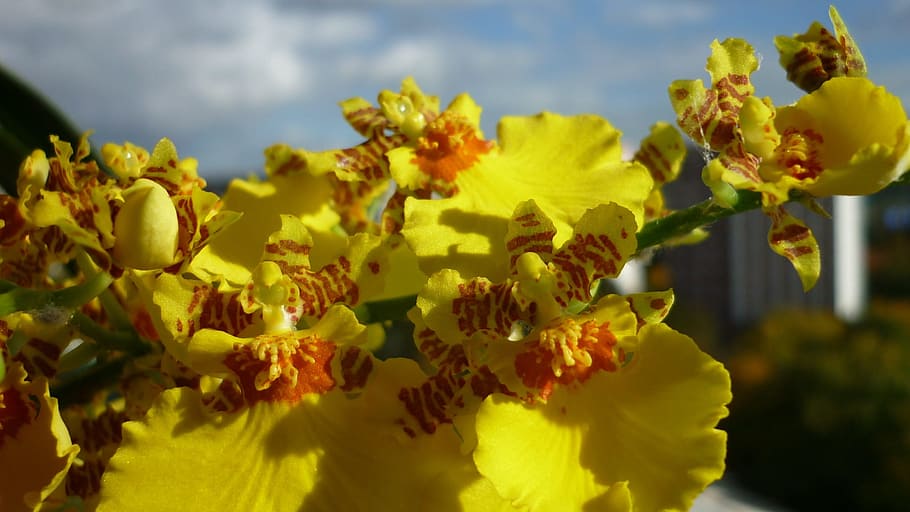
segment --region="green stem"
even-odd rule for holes
[[[728,208],[720,205],[711,199],[699,203],[661,218],[646,223],[637,235],[639,253],[645,249],[659,245],[665,242],[688,234],[695,229],[704,226],[733,215],[761,207],[761,195],[756,192],[740,190],[735,193],[737,199],[734,205]]]
[[[112,326],[119,330],[132,329],[132,323],[127,312],[108,287],[97,296]],[[104,273],[96,269],[88,254],[84,251],[79,251],[76,257],[77,265],[84,275],[93,277],[99,273]]]
[[[99,325],[88,316],[76,310],[70,318],[70,324],[74,326],[83,334],[90,338],[101,347],[106,350],[113,351],[122,351],[134,354],[146,353],[149,347],[135,332],[132,328],[123,330],[112,331]]]
[[[109,274],[105,272],[96,274],[87,278],[84,282],[78,285],[54,291],[50,293],[52,303],[59,306],[74,308],[79,307],[96,297],[106,290],[113,281],[113,277]]]
[[[7,288],[5,293],[0,294],[0,317],[20,311],[44,311],[50,308],[65,308],[74,309],[86,303],[97,296],[113,282],[113,278],[108,273],[99,273],[80,284],[70,287],[52,291],[46,290],[40,290],[18,287]],[[5,284],[0,289],[6,288]]]

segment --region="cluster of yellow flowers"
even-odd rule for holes
[[[671,290],[622,296],[598,293],[599,280],[613,278],[642,248],[636,235],[651,221],[673,224],[660,188],[678,175],[686,148],[677,129],[659,122],[631,161],[621,158],[620,132],[600,116],[543,114],[501,119],[496,140],[487,139],[479,128],[480,107],[467,95],[459,95],[445,108],[408,78],[398,93],[383,90],[376,106],[360,97],[342,102],[343,115],[365,141],[356,147],[314,153],[280,144],[266,149],[265,179],[233,180],[222,197],[205,189],[194,158],[181,159],[167,138],[150,152],[130,144],[103,146],[104,173],[83,138],[75,148],[53,137],[55,156],[37,150],[20,166],[17,196],[0,195],[0,380],[0,510],[686,510],[703,488],[723,475],[726,437],[716,426],[731,399],[729,375],[721,365],[663,322],[674,300]],[[674,81],[669,92],[683,132],[718,154],[703,171],[719,207],[733,208],[743,190],[758,194],[772,222],[769,245],[792,261],[807,288],[819,276],[818,247],[807,227],[784,210],[784,202],[837,194],[871,194],[899,178],[910,165],[910,127],[899,100],[865,79],[862,58],[834,10],[835,36],[815,23],[805,35],[777,39],[789,78],[813,90],[792,106],[779,107],[754,95],[749,75],[758,66],[749,43],[734,39],[712,44],[710,90],[699,81]],[[385,333],[408,318],[416,357],[379,359],[372,352],[393,339]]]

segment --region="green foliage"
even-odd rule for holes
[[[790,311],[773,315],[742,337],[730,362],[735,400],[731,405],[731,415],[722,426],[729,432],[728,461],[731,474],[741,483],[783,505],[798,510],[904,510],[910,497],[910,321],[910,303],[877,304],[865,320],[855,325],[845,324],[829,313]]]

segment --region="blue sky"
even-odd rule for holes
[[[655,120],[674,120],[665,90],[676,78],[705,78],[704,65],[711,39],[739,36],[752,42],[764,63],[754,78],[759,93],[781,103],[795,101],[800,91],[785,81],[773,44],[774,35],[803,32],[814,19],[829,25],[826,1],[744,1],[666,0],[550,2],[539,1],[429,0],[327,0],[307,2],[288,0],[186,2],[182,0],[138,1],[80,0],[5,0],[0,25],[0,62],[42,90],[81,127],[95,129],[94,143],[127,140],[151,148],[160,136],[171,137],[181,155],[198,157],[202,175],[213,178],[260,171],[263,147],[278,141],[315,150],[358,143],[358,137],[342,120],[336,103],[354,95],[374,100],[380,89],[398,89],[401,79],[412,74],[425,91],[439,95],[443,103],[466,90],[484,107],[483,127],[492,137],[498,117],[549,110],[567,114],[591,112],[605,116],[625,133],[625,142],[635,145]],[[871,78],[905,100],[910,99],[910,55],[905,27],[910,26],[910,0],[843,1],[837,6],[867,59]]]

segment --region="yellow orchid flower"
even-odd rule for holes
[[[59,260],[66,261],[74,256],[75,245],[85,248],[102,268],[110,268],[110,252],[114,243],[112,206],[120,192],[116,184],[102,173],[94,161],[85,161],[89,154],[88,134],[84,134],[80,140],[75,152],[70,144],[51,136],[55,151],[55,156],[48,158],[42,150],[36,150],[22,163],[18,182],[19,212],[32,228],[57,228],[45,231],[45,237],[34,237],[33,242],[41,243]]]
[[[767,194],[766,204],[782,203],[792,190],[804,191],[817,198],[835,195],[865,195],[875,193],[897,179],[910,168],[910,125],[900,99],[865,78],[836,77],[829,80],[794,104],[771,111],[765,102],[754,97],[746,98],[740,118],[746,149],[761,158],[758,171],[765,184],[761,190],[769,190],[773,187],[774,193]]]
[[[740,39],[728,39],[721,43],[714,41],[711,46],[712,52],[706,67],[712,79],[712,89],[706,89],[700,80],[677,80],[670,85],[670,98],[677,115],[678,124],[691,138],[719,154],[703,168],[702,178],[713,192],[714,200],[721,205],[732,206],[729,199],[734,189],[753,190],[762,194],[763,210],[773,220],[768,236],[771,249],[789,260],[798,274],[805,290],[812,288],[819,277],[821,265],[818,245],[811,231],[804,224],[793,217],[780,205],[789,199],[788,189],[765,179],[768,174],[759,171],[764,159],[753,150],[765,155],[778,145],[780,140],[770,123],[776,114],[770,101],[756,98],[750,76],[759,66],[751,45]]]
[[[613,202],[631,211],[639,226],[643,220],[645,201],[652,188],[653,181],[647,169],[639,163],[621,161],[620,132],[602,118],[590,114],[568,117],[547,113],[531,117],[506,117],[499,125],[499,145],[489,151],[473,152],[471,157],[462,154],[443,167],[447,170],[441,174],[439,165],[428,162],[445,160],[437,154],[433,160],[422,159],[416,149],[403,147],[389,153],[393,175],[432,176],[434,180],[450,181],[452,196],[441,200],[422,200],[409,198],[405,204],[405,226],[402,232],[417,256],[422,270],[428,275],[443,268],[454,269],[467,276],[485,276],[496,282],[506,277],[506,250],[501,242],[505,237],[509,217],[519,203],[531,197],[555,224],[554,242],[558,245],[570,238],[572,226],[585,211],[598,205]],[[451,143],[437,148],[471,152],[471,142]]]
[[[435,96],[424,95],[412,78],[405,78],[399,94],[383,90],[379,95],[379,107],[375,107],[363,98],[352,98],[341,102],[343,116],[358,133],[367,139],[355,147],[315,152],[293,148],[284,144],[275,145],[266,150],[266,171],[270,178],[283,177],[290,179],[299,175],[318,176],[320,181],[330,187],[328,199],[321,200],[338,216],[332,225],[338,224],[349,233],[368,232],[397,233],[403,222],[402,210],[406,193],[396,191],[388,201],[378,226],[367,210],[390,189],[391,177],[385,155],[391,149],[407,144],[418,137],[427,123],[438,115],[439,101]],[[305,204],[323,204],[311,201]]]
[[[616,276],[635,250],[635,222],[632,213],[615,204],[603,205],[589,211],[578,221],[570,238],[557,249],[554,244],[555,226],[533,200],[518,205],[513,213],[504,245],[510,254],[505,257],[510,276],[498,283],[484,277],[463,276],[456,270],[447,269],[434,274],[416,300],[424,321],[446,344],[459,345],[480,330],[488,330],[501,337],[523,337],[524,333],[514,333],[520,323],[526,324],[528,329],[557,317],[575,301],[586,302],[591,299],[591,287],[597,279]],[[428,354],[431,361],[439,358]]]
[[[513,396],[493,393],[478,409],[476,424],[477,446],[472,454],[479,472],[491,481],[501,496],[532,510],[580,510],[595,506],[600,510],[656,511],[689,509],[695,497],[711,482],[723,475],[726,434],[713,426],[728,413],[725,406],[731,398],[729,376],[722,365],[699,350],[691,339],[661,324],[644,326],[636,336],[632,361],[621,368],[587,372],[593,365],[572,377],[579,379],[587,375],[582,385],[559,385],[548,395],[546,404],[531,405]],[[597,332],[600,338],[614,329],[612,321]],[[538,377],[546,375],[543,367]]]
[[[6,361],[6,374],[0,381],[0,467],[4,468],[3,475],[0,479],[0,508],[5,511],[37,511],[45,500],[63,481],[79,450],[72,442],[58,410],[57,400],[49,395],[47,382],[43,377],[26,382],[26,373],[20,363]]]
[[[315,244],[305,225],[295,215],[283,215],[278,218],[282,228],[271,234],[260,248],[260,262],[247,280],[238,287],[225,283],[214,284],[200,279],[164,274],[151,281],[140,281],[139,286],[165,347],[179,360],[186,362],[186,344],[194,334],[203,329],[217,329],[236,336],[246,336],[291,328],[302,320],[321,318],[336,302],[352,307],[381,294],[388,269],[387,258],[388,249],[379,237],[362,233],[346,238],[344,245],[332,255],[332,259],[317,268],[311,268],[311,248]]]
[[[564,310],[576,303],[590,301],[592,284],[600,278],[616,276],[635,249],[635,224],[631,213],[616,205],[602,205],[583,216],[576,225],[572,238],[557,249],[553,244],[555,226],[531,200],[514,209],[507,240],[510,278],[496,284],[484,277],[464,278],[455,270],[443,270],[432,276],[417,299],[417,306],[408,315],[414,324],[414,343],[436,371],[419,386],[401,390],[399,394],[409,414],[401,421],[407,435],[432,434],[440,425],[453,423],[458,416],[471,416],[485,397],[494,392],[510,392],[488,366],[476,363],[467,351],[475,344],[465,343],[480,332],[489,332],[494,339],[521,339],[536,325],[560,316]]]
[[[829,6],[829,16],[834,27],[833,35],[817,21],[812,23],[806,33],[792,36],[777,36],[774,41],[780,55],[780,64],[787,72],[787,79],[805,91],[810,92],[814,91],[831,78],[844,76],[857,77],[866,77],[866,64],[860,51],[835,7]]]
[[[439,370],[421,386],[408,389],[399,396],[407,405],[410,435],[435,432],[442,425],[453,422],[471,449],[477,468],[503,498],[531,510],[581,509],[598,503],[610,510],[653,510],[688,507],[699,492],[723,473],[725,435],[713,427],[726,413],[725,405],[730,399],[729,376],[721,365],[699,350],[690,339],[660,324],[672,303],[672,293],[640,294],[628,297],[607,296],[578,315],[569,313],[571,301],[589,300],[593,280],[616,275],[635,249],[635,221],[632,213],[616,205],[604,205],[582,216],[568,242],[558,249],[553,247],[554,225],[531,200],[514,210],[508,231],[509,279],[496,284],[485,278],[465,278],[448,269],[432,276],[410,316],[415,322],[415,343]],[[620,449],[601,439],[622,440]],[[667,404],[678,399],[682,405],[668,409]],[[669,461],[674,470],[662,470]]]
[[[195,159],[179,160],[173,144],[165,138],[159,142],[150,158],[144,150],[128,143],[121,147],[106,145],[107,159],[120,174],[118,181],[102,173],[95,161],[85,161],[90,152],[86,133],[74,153],[71,145],[52,135],[56,156],[49,158],[38,149],[22,162],[18,183],[18,215],[23,221],[27,244],[20,244],[17,252],[5,251],[5,259],[33,262],[44,268],[51,261],[67,261],[74,258],[79,247],[87,251],[102,270],[110,270],[112,263],[120,268],[159,269],[170,267],[189,259],[225,226],[237,219],[237,214],[222,211],[217,195],[203,190],[206,182],[197,176]]]
[[[222,203],[216,194],[204,190],[206,182],[198,176],[196,159],[190,158],[180,159],[172,142],[163,138],[156,145],[150,157],[143,149],[127,143],[122,146],[105,145],[104,152],[109,164],[118,173],[126,188],[122,191],[123,203],[114,221],[116,241],[113,252],[116,262],[122,266],[141,270],[160,269],[174,271],[176,267],[187,266],[195,255],[206,247],[212,239],[241,216],[238,212],[224,210]]]
[[[417,510],[426,504],[469,503],[483,485],[480,475],[450,478],[447,471],[468,467],[470,459],[459,451],[460,440],[453,429],[414,439],[404,434],[395,420],[403,414],[403,405],[388,391],[412,385],[424,376],[414,361],[405,360],[376,361],[358,346],[367,335],[348,308],[335,306],[313,328],[244,339],[208,328],[198,332],[190,343],[191,364],[225,380],[217,392],[205,394],[183,388],[165,391],[143,420],[124,423],[122,443],[104,475],[98,511],[127,509],[166,510],[189,507],[195,510],[220,510],[236,507],[253,510],[343,509],[348,510]],[[485,492],[503,505],[503,500],[488,487]],[[469,496],[461,496],[462,487],[472,489]]]

